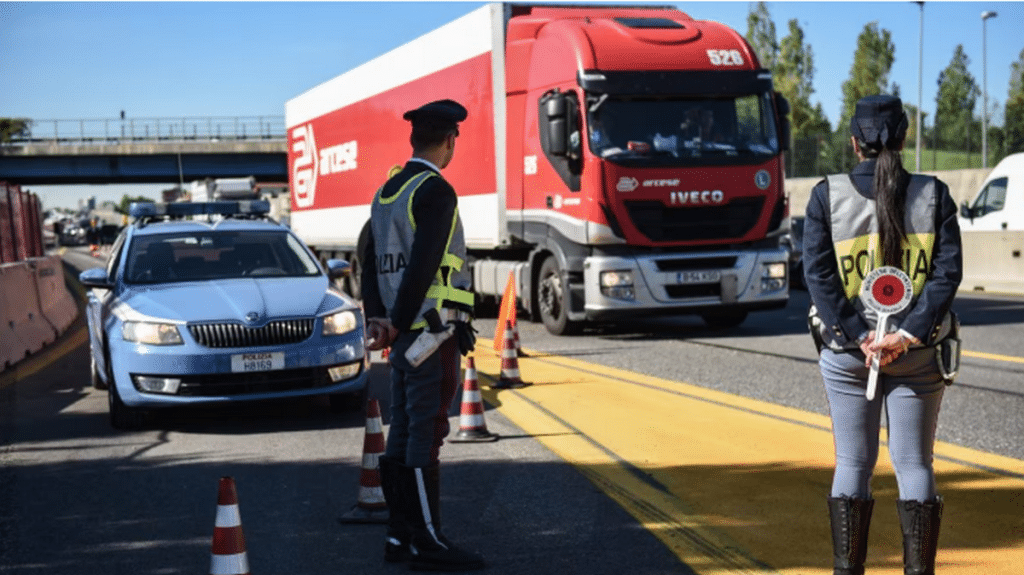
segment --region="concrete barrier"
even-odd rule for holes
[[[54,255],[40,258],[32,258],[26,261],[34,271],[36,286],[42,314],[54,328],[58,334],[62,334],[71,325],[78,315],[78,308],[76,303],[65,283],[62,263],[59,256]]]
[[[34,353],[55,340],[57,335],[56,330],[42,314],[33,270],[26,261],[0,265],[0,319],[8,325],[17,339],[11,338],[10,342],[5,342],[3,355],[11,357],[4,362],[12,364],[22,359],[28,354]]]
[[[993,168],[968,169],[945,171],[925,172],[921,173],[935,176],[947,184],[950,190],[950,195],[958,205],[965,201],[972,200]],[[825,177],[823,175],[813,177],[789,178],[785,180],[785,190],[789,197],[791,216],[803,216],[813,187]]]
[[[960,287],[961,291],[988,291],[1024,295],[1024,231],[968,231],[962,233],[963,243],[964,277]]]

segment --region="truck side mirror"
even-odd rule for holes
[[[779,92],[775,92],[774,97],[780,120],[779,126],[780,130],[780,151],[787,151],[790,149],[791,129],[791,125],[789,117],[791,110],[788,100]]]
[[[549,152],[553,155],[563,157],[568,154],[568,136],[566,112],[566,98],[564,95],[555,93],[545,102],[545,111],[547,118],[547,128],[549,148]]]

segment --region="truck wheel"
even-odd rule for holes
[[[709,327],[717,329],[726,329],[738,327],[744,322],[748,314],[746,310],[731,310],[729,311],[708,312],[701,315],[704,321]]]
[[[562,273],[555,256],[549,256],[542,264],[538,279],[538,289],[539,311],[542,321],[549,333],[556,335],[568,335],[579,332],[582,326],[580,322],[571,321],[568,317],[568,303],[569,299],[568,288],[564,283]]]
[[[112,427],[119,430],[137,430],[142,428],[144,424],[144,412],[137,408],[130,407],[124,404],[117,390],[116,383],[112,381],[108,390],[108,402],[110,421]]]

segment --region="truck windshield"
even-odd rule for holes
[[[780,152],[775,119],[768,93],[727,98],[685,99],[604,97],[592,100],[588,114],[589,145],[594,154],[614,162],[632,165],[682,165],[761,162]]]

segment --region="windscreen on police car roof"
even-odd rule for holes
[[[589,108],[587,132],[592,153],[611,161],[626,163],[633,166],[648,165],[687,165],[749,163],[760,162],[779,153],[779,140],[770,96],[766,93],[723,98],[641,98],[605,97]]]
[[[321,273],[315,262],[295,238],[284,231],[217,231],[213,232],[189,232],[136,236],[129,249],[125,279],[126,283],[159,283],[229,279],[234,278],[285,277],[315,276]]]

